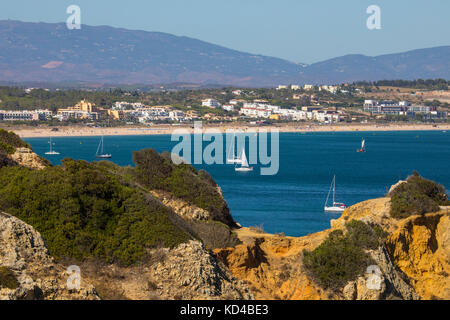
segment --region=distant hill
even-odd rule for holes
[[[366,80],[430,78],[441,78],[450,79],[450,46],[417,50],[404,53],[370,57],[359,55],[349,55],[309,65],[299,64],[277,58],[241,52],[187,37],[180,37],[165,33],[130,30],[105,26],[89,26],[83,25],[81,30],[68,30],[64,23],[34,23],[4,20],[0,22],[0,81],[27,82],[83,82],[105,84],[153,84],[176,83],[216,84],[240,86],[273,86],[279,84],[300,83],[339,83],[349,81]]]
[[[372,57],[361,55],[346,55],[310,65],[301,73],[303,79],[314,82],[340,83],[359,80],[365,80],[369,81],[382,80],[404,79],[405,80],[439,78],[450,79],[450,46],[443,46],[432,48],[415,50],[402,53],[383,55]]]

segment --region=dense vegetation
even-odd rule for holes
[[[348,282],[354,280],[365,272],[366,268],[373,263],[372,259],[366,250],[374,250],[380,245],[386,236],[385,232],[377,226],[373,226],[357,220],[353,220],[346,224],[346,232],[340,230],[336,230],[330,233],[327,238],[317,248],[310,252],[304,251],[304,258],[303,262],[308,274],[317,284],[326,289],[340,289]]]
[[[0,168],[0,209],[14,215],[35,227],[45,238],[51,254],[57,258],[69,257],[81,260],[91,256],[107,262],[134,263],[145,256],[146,248],[159,245],[172,246],[188,240],[190,236],[169,219],[170,210],[137,188],[130,185],[118,175],[110,173],[108,165],[100,163],[90,164],[84,161],[65,159],[62,166],[51,167],[38,171],[20,167]]]
[[[69,159],[64,159],[61,166],[51,166],[39,171],[17,166],[7,155],[17,147],[30,147],[14,133],[0,130],[0,162],[0,210],[10,213],[33,226],[43,235],[53,256],[59,259],[64,258],[83,260],[90,257],[107,262],[118,262],[124,264],[132,264],[146,257],[147,248],[158,246],[170,247],[193,238],[201,239],[209,248],[233,245],[239,242],[230,229],[234,222],[230,215],[228,207],[212,177],[204,170],[197,171],[189,164],[174,165],[167,152],[160,155],[152,149],[138,151],[132,154],[137,167],[120,167],[110,162],[104,161],[91,163]],[[147,192],[153,189],[164,190],[211,213],[211,221],[185,221]]]
[[[2,150],[9,154],[10,154],[14,153],[16,148],[25,147],[30,148],[30,146],[17,136],[14,132],[10,131],[9,132],[5,130],[0,128],[0,150]]]
[[[136,92],[125,92],[119,89],[104,91],[70,90],[49,91],[42,89],[35,89],[27,93],[23,88],[2,86],[0,89],[0,109],[11,110],[49,109],[54,111],[59,108],[63,107],[72,106],[81,100],[85,99],[96,104],[97,106],[110,108],[115,101],[121,101],[136,102],[139,94]]]
[[[444,186],[422,177],[415,171],[413,175],[407,178],[406,182],[399,185],[387,195],[391,198],[391,206],[390,213],[393,218],[404,218],[413,215],[439,211],[439,205],[450,205]]]
[[[218,191],[216,183],[207,172],[202,170],[198,171],[192,166],[188,164],[174,165],[170,158],[170,154],[166,152],[161,157],[157,152],[152,149],[147,149],[133,152],[133,160],[136,165],[135,174],[136,180],[148,189],[158,189],[170,192],[175,196],[206,210],[210,212],[214,220],[222,222],[228,225],[234,224],[227,205],[224,199]]]
[[[447,90],[450,85],[450,81],[443,79],[425,79],[427,80],[419,79],[414,80],[383,80],[371,82],[365,81],[360,81],[355,83],[356,85],[363,86],[378,86],[376,87],[385,86],[399,87],[419,89],[440,90]]]

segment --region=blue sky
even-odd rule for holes
[[[311,63],[351,53],[360,53],[372,56],[434,46],[450,45],[450,0],[308,0],[128,0],[124,1],[88,0],[15,0],[0,2],[0,19],[10,19],[37,22],[63,22],[67,20],[66,8],[72,4],[80,5],[82,23],[90,25],[107,25],[124,28],[166,32],[195,38],[245,52],[279,57],[295,62]],[[373,3],[381,8],[381,30],[368,30],[366,26],[367,17],[366,8]]]

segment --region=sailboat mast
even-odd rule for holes
[[[334,174],[333,181],[333,207],[335,203],[335,176]]]

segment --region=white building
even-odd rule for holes
[[[226,111],[233,112],[234,110],[234,105],[230,104],[226,105],[223,105],[222,108]]]
[[[306,84],[302,87],[306,90],[313,90],[314,89],[314,85],[308,84]]]
[[[212,108],[220,108],[221,106],[221,105],[217,100],[213,99],[206,99],[202,100],[202,106],[204,106]]]
[[[335,94],[339,88],[336,86],[323,85],[319,87],[319,91],[323,91],[321,90],[327,91],[331,93]]]
[[[1,111],[0,109],[0,121],[39,121],[46,120],[52,117],[52,112],[46,109],[47,110],[43,110],[21,111]]]
[[[186,117],[184,112],[183,112],[179,110],[171,110],[173,111],[169,111],[169,116],[170,120],[175,121],[184,121]]]
[[[121,101],[123,102],[116,102],[112,105],[112,109],[115,110],[123,110],[132,109],[136,109],[144,107],[144,105],[143,104],[138,102],[134,103],[125,102]]]
[[[279,90],[288,89],[288,86],[286,85],[277,85],[279,86],[275,89]]]
[[[302,87],[300,85],[291,85],[291,90],[298,90]]]

